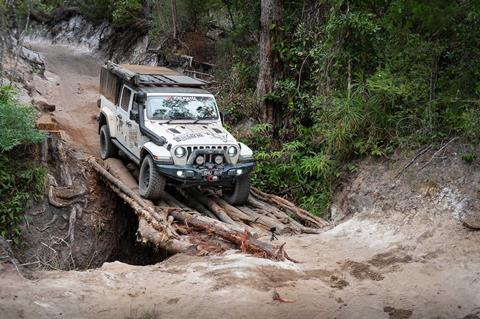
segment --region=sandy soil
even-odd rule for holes
[[[242,255],[234,252],[221,256],[200,257],[177,255],[160,264],[148,266],[133,266],[117,262],[104,264],[102,268],[80,272],[33,272],[29,279],[21,277],[13,268],[5,264],[0,264],[0,318],[107,318],[146,317],[147,313],[155,313],[160,318],[480,318],[480,233],[468,230],[448,214],[383,214],[360,212],[319,235],[305,235],[293,237],[280,237],[279,242],[287,242],[287,252],[302,263],[276,262]],[[51,78],[58,77],[58,88],[52,87],[48,95],[57,105],[56,118],[69,135],[72,143],[92,154],[97,154],[97,138],[94,117],[98,111],[96,107],[98,70],[93,59],[85,55],[72,53],[68,48],[36,48],[44,53]],[[272,300],[275,290],[286,302]]]
[[[70,145],[75,145],[88,154],[99,156],[98,138],[96,117],[99,113],[97,105],[100,68],[100,62],[87,53],[75,51],[69,47],[61,46],[48,46],[31,44],[32,49],[41,53],[44,58],[47,74],[50,85],[43,83],[37,85],[43,89],[43,94],[49,102],[56,105],[55,116],[61,129],[66,133],[65,138]]]
[[[479,234],[469,231],[449,218],[414,220],[408,218],[373,220],[368,217],[355,217],[320,235],[279,238],[287,242],[288,252],[302,263],[276,262],[233,253],[225,256],[209,257],[176,256],[160,264],[149,266],[132,266],[118,262],[106,264],[99,269],[82,272],[34,272],[35,279],[23,279],[12,269],[0,272],[0,318],[123,318],[135,313],[139,315],[156,310],[159,318],[468,318],[478,318],[480,314],[480,267]],[[274,290],[293,303],[284,303],[272,300]]]

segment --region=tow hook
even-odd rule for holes
[[[210,175],[208,176],[207,177],[207,181],[209,182],[213,182],[218,180],[218,176]]]

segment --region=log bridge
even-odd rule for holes
[[[149,242],[171,253],[186,253],[202,255],[222,252],[228,249],[236,248],[252,255],[279,261],[287,260],[294,261],[285,251],[285,243],[276,246],[268,239],[275,234],[319,233],[320,229],[328,225],[326,221],[313,215],[281,197],[265,193],[252,187],[247,205],[235,207],[223,200],[214,190],[186,189],[177,188],[164,193],[161,200],[155,203],[140,197],[138,193],[138,183],[120,159],[108,159],[101,164],[93,157],[89,157],[87,161],[114,193],[132,208],[139,219],[138,238],[143,242]],[[267,240],[260,240],[261,236]]]

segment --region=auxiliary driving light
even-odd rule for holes
[[[231,146],[229,147],[227,152],[230,157],[234,157],[237,153],[237,148],[233,146]]]
[[[183,147],[177,147],[174,152],[175,154],[175,156],[179,157],[177,158],[182,158],[186,153],[186,149]]]
[[[242,169],[238,169],[237,168],[236,173],[237,176],[242,174],[243,172],[243,170]]]
[[[222,155],[219,155],[215,156],[214,160],[217,165],[219,165],[223,163],[223,157]]]
[[[184,172],[180,170],[179,169],[176,173],[177,176],[179,177],[183,177],[184,176]]]
[[[205,162],[205,158],[204,157],[200,155],[199,157],[198,155],[195,161],[197,165],[201,165]]]

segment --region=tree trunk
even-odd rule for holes
[[[279,111],[275,106],[274,102],[266,98],[266,94],[273,92],[274,76],[274,55],[272,49],[272,43],[274,38],[275,30],[272,26],[277,24],[280,19],[280,0],[261,0],[261,16],[260,20],[261,28],[260,33],[259,56],[259,70],[256,93],[257,99],[257,103],[261,108],[263,120],[275,126],[278,123]]]
[[[172,21],[172,26],[173,40],[176,41],[177,39],[177,9],[176,0],[171,0]]]

